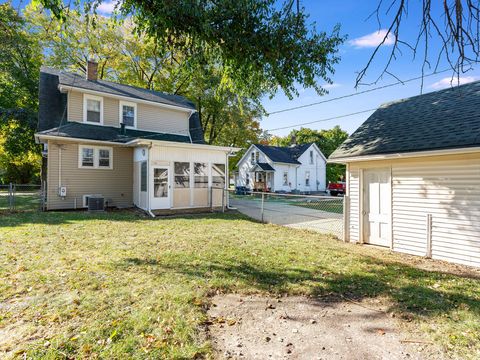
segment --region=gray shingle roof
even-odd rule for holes
[[[329,158],[334,159],[362,156],[434,150],[480,146],[480,82],[474,82],[456,87],[412,97],[383,105],[370,116]]]
[[[87,124],[75,122],[67,122],[67,123],[59,127],[39,132],[39,134],[79,139],[80,139],[115,142],[122,143],[126,143],[138,138],[143,139],[168,141],[186,143],[190,143],[190,138],[187,136],[152,132],[129,129],[125,129],[125,135],[121,135],[121,128]]]
[[[267,156],[271,161],[276,162],[296,164],[300,164],[298,159],[313,143],[309,143],[307,144],[298,145],[291,147],[284,147],[270,146],[259,144],[254,145]]]
[[[58,76],[60,85],[70,86],[90,90],[97,91],[114,95],[129,97],[133,99],[137,99],[155,102],[195,110],[195,106],[194,103],[183,97],[178,95],[174,95],[133,86],[118,83],[102,80],[98,80],[94,81],[88,80],[82,75],[74,73],[62,71],[47,67],[42,67],[41,72],[53,74]]]
[[[257,163],[257,165],[261,170],[266,171],[275,171],[275,170],[270,164],[266,163],[259,163],[261,162]]]

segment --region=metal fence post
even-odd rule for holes
[[[8,202],[9,210],[12,211],[13,211],[13,184],[11,183],[9,183],[9,189]]]
[[[210,186],[209,189],[209,200],[211,211],[213,211],[213,187]]]
[[[225,211],[226,196],[228,195],[228,190],[224,188],[223,190],[222,188],[222,213],[226,212]]]
[[[262,191],[261,206],[261,222],[264,223],[264,194]]]

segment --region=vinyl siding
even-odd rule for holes
[[[349,208],[349,216],[350,222],[349,227],[350,241],[355,243],[360,242],[360,204],[359,200],[360,192],[359,185],[360,187],[360,172],[359,168],[351,164],[349,168],[348,178],[348,182]]]
[[[141,103],[137,103],[137,128],[140,130],[189,135],[189,118],[190,114],[186,112],[162,108],[158,106]],[[103,95],[104,119],[104,126],[120,127],[120,100]],[[76,91],[70,91],[68,97],[68,121],[83,122],[83,93]],[[134,102],[133,98],[130,102]]]
[[[415,255],[425,256],[427,251],[427,215],[431,213],[432,219],[431,235],[432,247],[432,258],[469,265],[480,266],[480,153],[468,155],[446,156],[363,163],[355,164],[360,168],[390,165],[392,169],[392,214],[393,250]],[[350,197],[351,203],[350,208],[351,216],[359,213],[358,206],[353,204],[358,201],[358,195],[352,192]],[[350,222],[350,240],[355,241],[360,234],[354,234],[352,228],[356,227],[358,221],[352,218]],[[353,169],[352,162],[349,166]]]
[[[48,146],[48,170],[47,210],[66,209],[71,209],[75,208],[75,202],[77,208],[82,207],[82,196],[85,194],[102,194],[108,202],[110,206],[121,207],[131,207],[133,204],[132,194],[133,186],[133,151],[131,148],[113,147],[113,170],[99,169],[88,169],[78,168],[78,144],[72,143],[65,143],[61,144],[49,141]],[[65,200],[58,196],[59,180],[59,163],[60,153],[58,145],[62,146],[61,155],[61,179],[62,185],[67,187],[67,195]]]

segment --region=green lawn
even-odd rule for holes
[[[137,358],[208,358],[212,356],[211,348],[202,330],[210,295],[219,292],[308,294],[340,299],[339,295],[353,299],[377,299],[388,304],[389,311],[402,320],[407,328],[415,328],[425,332],[454,356],[477,359],[480,355],[480,282],[476,271],[459,276],[445,272],[452,267],[416,258],[406,257],[373,248],[345,244],[319,234],[271,225],[263,225],[234,214],[197,215],[153,220],[126,211],[100,214],[77,212],[40,213],[32,212],[0,216],[0,357],[9,356],[21,358],[99,358],[112,359]]]

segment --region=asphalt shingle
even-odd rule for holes
[[[313,143],[309,143],[307,144],[297,145],[289,147],[284,147],[270,146],[259,144],[254,145],[267,156],[271,161],[275,162],[296,164],[300,164],[298,159]]]
[[[383,105],[377,110],[331,155],[329,159],[338,159],[361,156],[434,150],[480,146],[480,82],[474,82],[456,87],[412,97]]]

